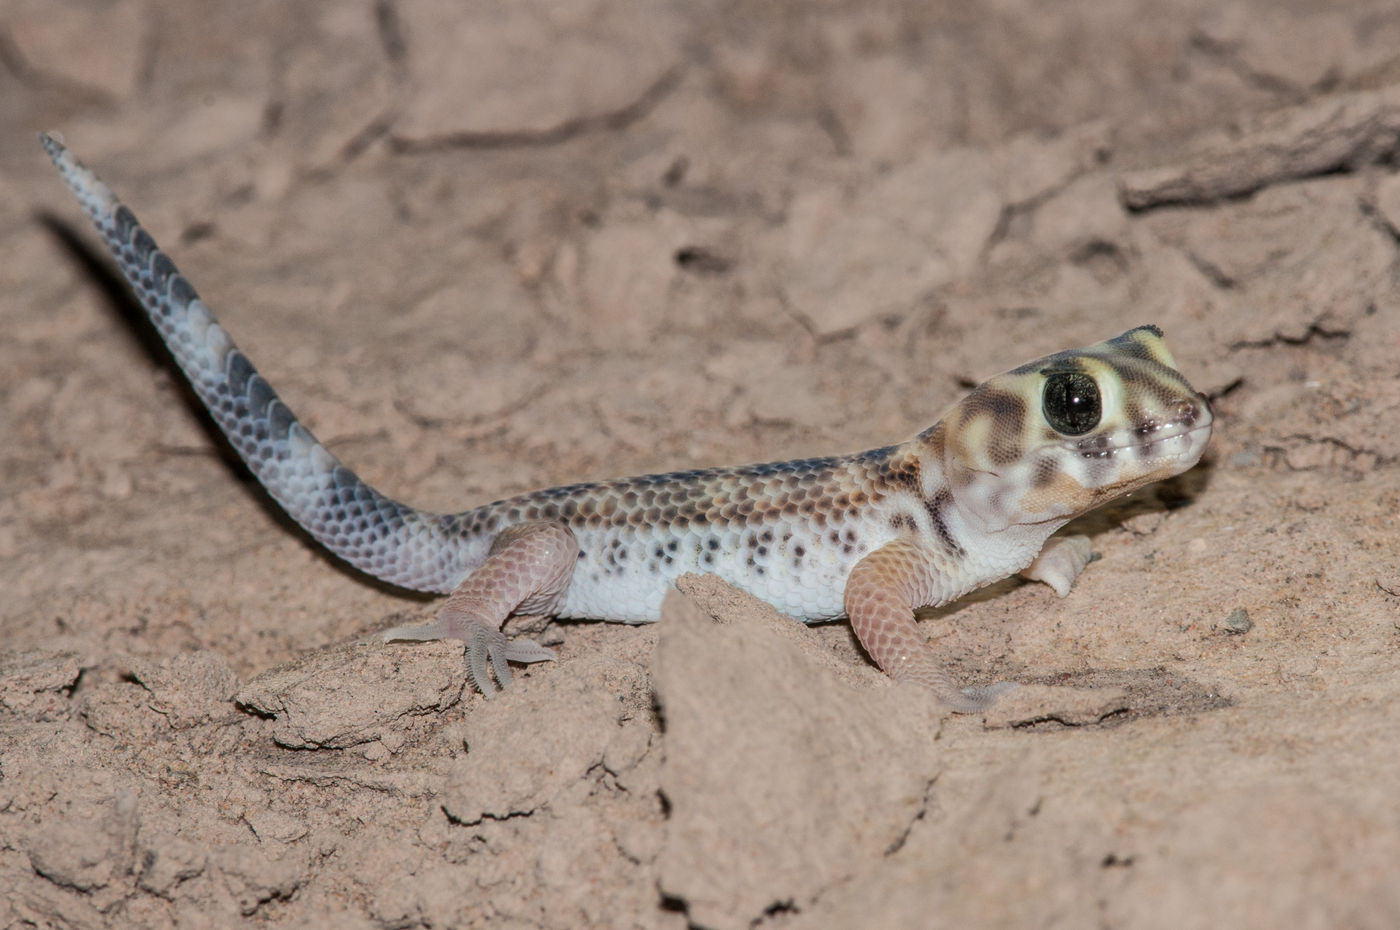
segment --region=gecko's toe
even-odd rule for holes
[[[502,631],[486,623],[473,623],[466,632],[468,671],[472,684],[488,699],[493,697],[498,690],[509,686],[513,678],[508,662],[516,662],[524,664],[556,659],[556,652],[529,639],[510,640]],[[495,680],[490,677],[493,671]]]
[[[498,689],[488,670],[488,662],[502,688],[508,686],[513,679],[504,655],[509,642],[504,633],[492,626],[479,622],[471,624],[465,637],[467,645],[468,672],[473,685],[488,699],[494,697]]]
[[[382,642],[407,641],[431,641],[445,638],[441,624],[436,621],[427,624],[409,625],[399,626],[382,631],[379,635]]]
[[[1000,697],[1020,687],[1019,683],[1011,681],[1004,681],[977,688],[968,688],[962,689],[961,693],[967,700],[967,704],[953,707],[956,711],[964,713],[974,713],[984,711],[991,707]]]
[[[557,653],[552,649],[541,645],[531,639],[521,638],[508,641],[505,648],[504,655],[509,661],[524,664],[529,664],[542,661],[552,661],[557,659]]]

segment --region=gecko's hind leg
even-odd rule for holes
[[[511,614],[551,614],[562,601],[578,558],[578,544],[571,530],[558,523],[535,522],[511,526],[497,535],[485,561],[453,591],[430,624],[394,628],[383,633],[384,641],[458,639],[467,643],[468,672],[473,685],[489,698],[512,681],[508,662],[529,663],[555,659],[554,651],[529,639],[508,639],[499,627]]]

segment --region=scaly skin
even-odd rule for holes
[[[1048,356],[989,380],[947,410],[935,425],[903,443],[851,455],[646,476],[546,489],[451,515],[424,512],[392,500],[362,482],[303,427],[222,329],[185,278],[115,195],[54,137],[40,139],[211,416],[273,499],[321,544],[361,571],[408,589],[452,593],[431,624],[386,631],[385,639],[460,638],[468,643],[472,681],[488,696],[495,690],[486,665],[503,686],[511,680],[507,662],[553,659],[553,652],[527,640],[507,641],[499,627],[513,613],[640,622],[656,621],[666,590],[684,572],[711,572],[808,623],[847,615],[867,652],[892,678],[922,683],[958,712],[982,710],[1011,685],[964,690],[944,672],[915,626],[914,609],[942,604],[1018,570],[1065,595],[1091,555],[1086,538],[1050,536],[1064,523],[1114,497],[1193,467],[1209,441],[1212,419],[1208,403],[1178,372],[1157,328],[1143,326],[1096,345]]]

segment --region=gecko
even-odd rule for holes
[[[124,204],[52,134],[40,140],[208,413],[268,495],[318,543],[356,569],[401,588],[448,595],[431,622],[383,631],[382,640],[463,640],[470,680],[487,698],[512,682],[511,664],[555,659],[555,651],[526,638],[508,639],[501,627],[512,614],[648,623],[659,619],[665,593],[683,572],[711,573],[808,624],[846,617],[865,652],[891,679],[924,685],[955,713],[982,712],[1016,683],[965,687],[946,670],[917,627],[915,610],[940,605],[1016,572],[1065,596],[1093,555],[1086,535],[1055,535],[1068,521],[1141,486],[1182,473],[1197,464],[1212,435],[1211,403],[1180,374],[1159,327],[1145,324],[1093,345],[1048,355],[989,379],[946,409],[933,425],[900,443],[853,454],[733,467],[708,468],[562,486],[511,497],[454,514],[430,513],[395,501],[363,482],[305,428],[235,344],[191,285]]]

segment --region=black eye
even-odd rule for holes
[[[1043,414],[1048,423],[1059,433],[1070,436],[1079,436],[1095,428],[1101,420],[1102,408],[1100,393],[1093,378],[1081,372],[1060,371],[1048,374],[1043,393]]]

